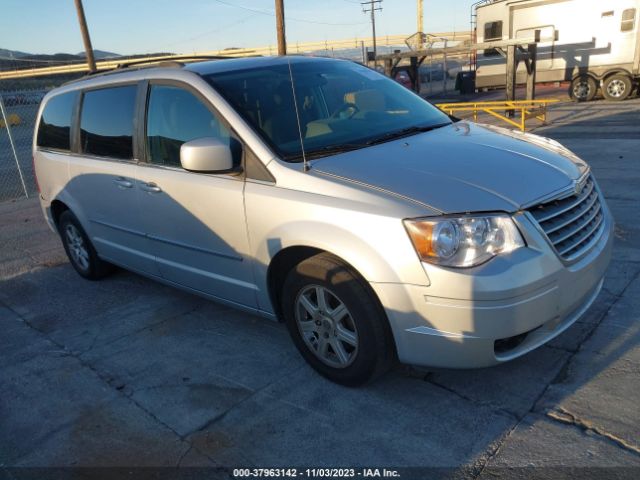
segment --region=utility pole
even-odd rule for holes
[[[286,55],[286,42],[285,29],[284,6],[284,0],[275,0],[276,19],[277,25],[277,33],[278,51],[278,55]]]
[[[424,32],[423,28],[423,0],[417,0],[417,32],[421,34]]]
[[[376,40],[375,19],[375,11],[383,11],[381,6],[382,0],[368,0],[360,3],[363,7],[363,13],[370,13],[372,26],[373,45],[373,49],[374,59],[377,55],[377,44]],[[374,66],[378,63],[374,60]],[[368,8],[364,7],[368,6]]]
[[[76,8],[82,36],[85,49],[87,62],[90,72],[94,72],[97,70],[90,38],[82,3],[82,0],[75,0],[75,4]]]

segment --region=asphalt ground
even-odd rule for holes
[[[590,163],[616,220],[614,255],[601,294],[585,316],[555,340],[520,359],[497,367],[477,370],[421,372],[401,365],[374,383],[355,390],[335,385],[318,376],[301,360],[283,325],[237,311],[122,271],[100,282],[84,281],[68,265],[57,237],[48,230],[34,199],[0,203],[0,478],[26,478],[30,473],[51,474],[51,467],[127,467],[126,472],[171,472],[170,479],[179,474],[165,467],[205,467],[197,478],[230,478],[235,467],[404,467],[401,478],[431,478],[441,474],[467,478],[640,478],[640,208],[640,99],[620,103],[561,104],[552,108],[549,125],[536,128],[536,132],[559,140]],[[84,471],[88,477],[107,472],[106,479],[117,471],[108,468]]]

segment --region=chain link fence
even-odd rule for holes
[[[20,198],[37,196],[37,189],[33,170],[32,153],[32,141],[36,117],[39,105],[46,92],[45,90],[39,89],[37,90],[0,91],[0,202]]]

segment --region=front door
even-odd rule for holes
[[[187,141],[204,137],[215,137],[234,147],[239,162],[242,154],[239,141],[233,138],[229,130],[201,97],[189,88],[172,84],[150,83],[147,108],[145,145],[147,162],[139,166],[140,205],[145,229],[162,276],[169,281],[239,304],[252,307],[256,307],[256,287],[253,279],[243,200],[244,182],[242,176],[205,174],[185,171],[180,164],[180,146]]]

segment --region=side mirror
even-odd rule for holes
[[[186,170],[194,172],[209,173],[232,173],[235,169],[231,148],[216,138],[212,137],[205,137],[192,140],[181,145],[180,150],[180,156],[181,166]]]

